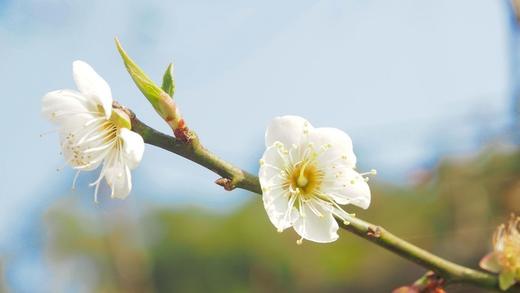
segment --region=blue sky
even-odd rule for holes
[[[343,129],[352,136],[361,169],[377,168],[380,174],[375,180],[404,180],[411,170],[428,163],[440,153],[473,150],[483,128],[494,130],[505,128],[509,115],[507,48],[507,22],[503,4],[496,0],[426,1],[341,0],[265,1],[61,1],[18,1],[0,0],[0,79],[3,86],[0,125],[3,136],[0,176],[4,181],[0,186],[0,254],[11,255],[23,254],[27,247],[15,248],[29,226],[34,225],[43,209],[56,200],[70,196],[71,170],[56,172],[55,168],[63,166],[56,135],[38,136],[54,127],[40,116],[41,96],[52,89],[74,88],[71,75],[71,61],[78,59],[86,60],[108,81],[117,100],[133,109],[145,121],[164,132],[168,129],[131,82],[116,52],[113,39],[117,35],[130,54],[154,79],[159,80],[168,62],[175,61],[177,85],[176,98],[190,126],[197,131],[205,144],[216,153],[252,172],[257,170],[256,162],[262,151],[264,127],[276,115],[294,114],[306,117],[316,126],[331,126]],[[243,192],[225,193],[213,184],[215,175],[193,164],[152,147],[147,147],[142,164],[135,173],[135,191],[128,199],[130,206],[142,201],[166,204],[194,203],[216,209],[241,202],[248,198]],[[78,195],[90,200],[91,190],[83,189]],[[85,185],[91,178],[87,175],[78,182]]]

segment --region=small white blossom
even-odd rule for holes
[[[517,283],[520,283],[520,218],[512,214],[507,224],[502,224],[498,226],[493,235],[493,251],[485,256],[480,262],[481,268],[499,274],[499,286],[502,290],[506,290]]]
[[[352,216],[345,212],[339,205],[353,204],[365,209],[369,207],[371,195],[369,187],[363,175],[371,173],[375,175],[375,170],[365,174],[361,174],[355,171],[356,157],[353,152],[351,138],[344,132],[335,128],[314,128],[306,119],[296,116],[284,116],[273,119],[267,129],[265,137],[266,149],[260,162],[259,178],[262,189],[264,205],[270,220],[279,232],[292,226],[301,237],[297,243],[301,243],[302,239],[323,243],[335,241],[338,237],[338,224],[335,220],[334,215],[347,223]]]
[[[111,197],[123,199],[128,195],[132,187],[130,170],[136,168],[142,158],[144,150],[144,142],[140,135],[130,130],[130,122],[128,116],[120,110],[111,108],[113,101],[110,86],[88,64],[82,61],[74,61],[73,66],[73,77],[79,91],[65,89],[49,92],[43,97],[42,114],[52,122],[58,125],[61,149],[66,161],[70,166],[78,171],[74,180],[75,181],[80,171],[90,171],[102,166],[99,178],[90,185],[95,185],[95,200],[97,201],[98,188],[103,177],[111,188]]]

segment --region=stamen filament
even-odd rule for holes
[[[76,183],[78,178],[81,171],[82,170],[78,170],[75,175],[73,179],[72,186],[72,190],[75,190],[76,188]]]

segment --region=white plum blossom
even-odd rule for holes
[[[131,126],[128,116],[122,110],[113,108],[113,102],[111,90],[106,81],[94,71],[92,67],[83,61],[73,61],[73,77],[79,91],[65,89],[49,92],[43,97],[42,106],[42,112],[46,118],[58,126],[62,153],[66,161],[70,166],[78,171],[74,179],[73,188],[80,171],[90,171],[102,166],[99,178],[90,185],[95,185],[95,199],[97,203],[97,196],[100,183],[104,177],[111,190],[111,197],[123,199],[127,197],[132,187],[130,170],[135,169],[141,160],[144,150],[144,142],[140,135],[130,130]]]
[[[485,256],[480,262],[480,266],[484,269],[499,275],[499,287],[505,291],[517,283],[520,283],[520,218],[512,214],[507,224],[502,224],[498,226],[493,235],[493,251]]]
[[[336,216],[347,224],[352,216],[344,211],[339,205],[353,204],[365,209],[369,207],[371,195],[367,180],[363,176],[369,174],[375,174],[375,170],[361,174],[355,170],[356,160],[350,137],[344,132],[335,128],[315,128],[304,118],[296,116],[284,116],[273,119],[266,131],[265,137],[266,149],[260,161],[259,177],[263,195],[263,202],[269,218],[279,232],[292,226],[301,237],[296,243],[300,244],[305,239],[316,242],[323,243],[334,242],[338,237],[338,224],[334,218]]]

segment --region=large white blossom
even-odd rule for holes
[[[62,153],[67,163],[73,168],[78,170],[74,182],[81,171],[90,171],[102,166],[99,178],[90,185],[95,185],[95,201],[97,197],[99,186],[104,177],[111,190],[111,198],[126,198],[132,187],[130,170],[135,169],[143,157],[144,143],[140,135],[130,130],[130,123],[126,114],[120,110],[112,107],[113,102],[111,90],[106,81],[94,71],[92,67],[83,61],[74,61],[73,66],[73,77],[79,91],[65,89],[49,92],[43,98],[42,112],[46,118],[57,125],[60,138]]]
[[[338,224],[334,218],[335,216],[347,223],[352,216],[344,211],[339,205],[353,204],[365,209],[369,206],[371,196],[369,186],[363,176],[376,171],[360,174],[355,170],[356,162],[356,157],[353,151],[351,138],[344,132],[335,128],[315,128],[304,118],[296,116],[284,116],[273,119],[267,129],[265,137],[266,149],[260,162],[259,178],[262,189],[264,206],[271,222],[280,232],[292,226],[301,237],[298,243],[305,239],[316,242],[325,243],[335,241],[338,237]]]

